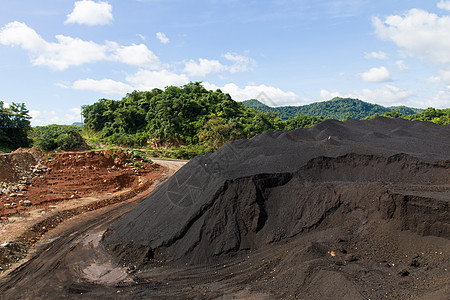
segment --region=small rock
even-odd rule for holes
[[[416,267],[420,267],[420,263],[417,259],[413,259],[410,264],[410,266],[418,268]]]
[[[403,277],[408,276],[410,274],[409,271],[405,270],[403,270],[398,273],[398,274]]]
[[[353,255],[351,254],[346,254],[344,259],[345,259],[346,262],[351,262],[359,260]]]

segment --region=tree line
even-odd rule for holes
[[[368,103],[358,99],[336,97],[328,101],[318,102],[301,106],[289,106],[271,107],[266,105],[255,99],[243,101],[243,103],[246,107],[255,109],[264,112],[270,112],[277,113],[281,119],[286,120],[297,115],[320,116],[327,119],[345,120],[346,118],[361,119],[372,116],[376,114],[382,115],[386,113],[397,111],[405,115],[411,115],[419,113],[423,110],[404,106],[385,107],[377,104]]]
[[[179,87],[169,86],[165,90],[155,89],[148,91],[133,91],[120,100],[101,99],[90,105],[82,106],[82,112],[85,123],[82,131],[81,127],[64,125],[54,125],[31,127],[29,113],[23,103],[7,105],[0,101],[0,151],[8,152],[17,148],[33,146],[46,150],[61,149],[68,150],[78,148],[83,142],[80,135],[98,144],[104,144],[134,147],[149,146],[153,149],[176,149],[174,157],[187,158],[210,151],[214,151],[230,140],[252,137],[267,130],[285,129],[290,130],[313,126],[327,118],[320,116],[295,115],[283,120],[276,112],[263,112],[252,108],[248,108],[241,102],[234,101],[230,95],[219,90],[211,91],[204,88],[199,81]],[[381,116],[433,122],[437,124],[450,124],[450,109],[427,108],[419,113],[405,115],[400,110],[377,113],[365,119]],[[166,154],[156,151],[155,156]]]
[[[157,89],[141,92],[135,91],[126,95],[121,101],[102,99],[91,105],[83,106],[82,110],[86,130],[93,132],[102,140],[109,143],[136,146],[141,146],[149,142],[156,146],[202,145],[211,150],[216,149],[229,140],[233,139],[248,138],[268,130],[285,129],[293,129],[300,127],[311,126],[323,120],[324,118],[300,116],[284,121],[274,113],[266,113],[247,108],[240,102],[234,101],[229,94],[224,93],[220,90],[210,91],[204,88],[200,82],[186,84],[181,87],[169,86],[165,90]]]

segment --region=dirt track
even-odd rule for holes
[[[60,298],[66,296],[82,295],[85,290],[90,291],[98,295],[111,295],[117,291],[109,286],[127,278],[127,271],[119,268],[114,268],[110,262],[110,258],[97,248],[100,237],[109,224],[136,206],[141,200],[135,198],[85,214],[72,218],[48,233],[38,244],[33,252],[25,263],[7,275],[3,275],[0,284],[0,293],[4,299],[25,299],[38,297],[45,298]],[[156,159],[152,160],[166,169],[161,180],[155,183],[147,194],[157,187],[181,167],[186,162]],[[142,193],[139,197],[143,197]]]

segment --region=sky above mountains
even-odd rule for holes
[[[6,103],[25,102],[32,118],[32,125],[69,124],[80,121],[80,106],[93,103],[101,98],[120,99],[133,90],[149,90],[174,85],[179,86],[192,81],[202,81],[206,88],[230,93],[234,100],[257,98],[268,105],[302,105],[330,99],[336,96],[356,98],[385,106],[404,105],[421,108],[432,106],[438,108],[450,108],[450,1],[380,0],[278,0],[270,1],[206,0],[186,1],[164,0],[97,1],[23,0],[1,0],[0,5],[0,100]]]

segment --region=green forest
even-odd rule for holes
[[[0,102],[0,151],[9,152],[20,147],[26,147],[30,146],[30,141],[28,134],[31,129],[29,112],[24,103],[13,103],[7,107],[2,100]]]
[[[220,90],[208,91],[197,81],[180,87],[169,86],[164,90],[156,89],[143,92],[135,91],[126,95],[121,101],[102,99],[91,105],[83,106],[82,113],[85,121],[84,128],[101,141],[106,143],[133,146],[142,146],[149,143],[156,148],[165,147],[193,146],[200,150],[208,151],[216,149],[231,139],[249,138],[264,131],[284,128],[287,124],[274,113],[265,113],[246,108],[242,103],[232,100],[229,94],[222,93]],[[310,118],[312,123],[317,118]]]
[[[361,119],[375,115],[375,114],[382,115],[386,113],[399,111],[403,115],[411,115],[419,113],[423,110],[404,106],[385,107],[380,105],[368,103],[357,99],[336,97],[328,101],[318,102],[307,105],[299,106],[289,106],[271,107],[266,105],[255,99],[248,100],[241,102],[248,108],[252,108],[264,112],[270,112],[278,114],[281,119],[286,120],[297,115],[318,116],[328,119],[332,119],[343,120],[348,118],[357,119]]]
[[[120,100],[101,99],[94,103],[82,107],[84,122],[83,127],[68,125],[54,125],[31,127],[28,111],[23,103],[14,103],[7,107],[1,101],[0,151],[7,152],[18,148],[31,146],[48,151],[57,149],[62,150],[80,149],[87,146],[84,139],[93,147],[120,146],[135,148],[146,148],[152,156],[159,156],[189,159],[197,155],[216,150],[229,140],[249,138],[268,130],[284,129],[291,130],[313,126],[328,118],[334,113],[334,118],[341,120],[354,118],[369,119],[380,116],[433,122],[437,124],[450,124],[450,109],[441,109],[429,108],[421,110],[404,107],[385,108],[355,99],[346,99],[336,98],[329,101],[311,104],[309,108],[309,114],[293,114],[293,111],[285,110],[292,115],[287,119],[269,107],[256,100],[240,102],[234,101],[231,96],[219,90],[211,91],[204,88],[199,81],[179,87],[171,86],[164,89],[154,89],[150,91],[133,91]],[[283,107],[293,109],[298,107]]]

